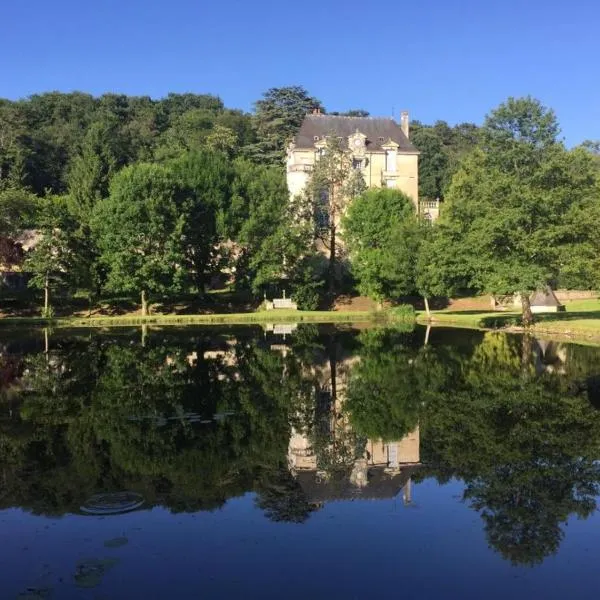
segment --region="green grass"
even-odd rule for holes
[[[536,314],[534,326],[530,329],[535,333],[543,333],[594,338],[600,339],[600,299],[565,301],[565,312]],[[432,322],[439,325],[443,325],[481,329],[520,328],[521,324],[521,312],[461,311],[441,310],[443,311],[432,311]],[[427,315],[421,310],[417,315],[417,322],[427,322]]]
[[[0,325],[19,325],[42,326],[50,324],[54,327],[99,327],[151,325],[191,325],[214,324],[233,324],[300,322],[328,323],[341,322],[362,322],[371,320],[371,313],[364,311],[289,311],[283,310],[248,313],[215,314],[199,315],[150,315],[145,317],[139,316],[75,317],[56,318],[50,321],[42,318],[24,317],[4,318],[0,320]]]

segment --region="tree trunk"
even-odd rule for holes
[[[328,282],[329,292],[333,295],[336,289],[335,281],[336,253],[336,227],[332,224],[330,227],[330,238],[329,242],[330,248],[329,247],[330,252],[328,270]]]
[[[148,312],[148,308],[146,296],[146,291],[142,289],[141,294],[141,311],[142,316],[147,316]]]
[[[144,323],[141,327],[141,343],[142,347],[145,347],[148,333],[148,325]]]
[[[429,340],[431,329],[431,325],[427,325],[426,331],[425,333],[424,346],[427,346],[429,342]]]
[[[428,319],[431,319],[431,315],[428,298],[425,295],[424,297],[424,303],[426,312]]]
[[[532,362],[533,354],[533,344],[534,338],[527,332],[523,334],[522,344],[521,361],[522,375],[524,379],[530,378]]]
[[[44,317],[47,318],[49,317],[49,278],[47,274],[46,276],[44,286]]]
[[[521,294],[522,312],[522,323],[524,327],[530,327],[533,323],[533,314],[531,310],[530,297],[528,292]]]

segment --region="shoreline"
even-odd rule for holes
[[[583,318],[570,320],[542,321],[535,323],[529,328],[513,324],[499,325],[495,326],[484,323],[486,318],[493,319],[499,315],[492,313],[471,314],[451,313],[435,313],[428,319],[424,312],[418,310],[416,318],[417,323],[424,326],[440,327],[520,334],[527,333],[564,341],[587,343],[600,346],[600,320]],[[506,321],[519,316],[519,313],[502,313]],[[586,326],[587,321],[594,321],[595,327]],[[503,319],[499,318],[497,322],[501,323]]]
[[[58,317],[49,319],[40,317],[6,317],[0,318],[0,327],[47,326],[58,328],[77,327],[101,328],[108,327],[122,327],[146,325],[213,325],[226,324],[233,325],[256,324],[285,323],[302,323],[377,322],[378,318],[368,311],[262,311],[253,313],[226,313],[193,315],[166,314],[144,316],[136,315],[89,317]],[[383,320],[387,322],[403,320],[387,314]]]
[[[409,318],[384,311],[380,313],[371,311],[297,311],[278,310],[244,313],[194,314],[158,314],[145,316],[137,315],[80,317],[76,316],[47,319],[40,317],[0,317],[0,329],[12,327],[93,328],[130,327],[146,325],[168,326],[205,325],[264,325],[280,323],[312,323],[317,324],[354,323],[387,324],[412,322],[423,326],[442,327],[523,334],[528,331],[533,334],[567,341],[589,343],[600,346],[600,319],[585,318],[584,314],[572,319],[541,320],[528,329],[510,322],[519,317],[519,313],[503,313],[433,312],[429,319],[424,311],[417,311]]]

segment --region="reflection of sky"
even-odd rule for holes
[[[441,487],[429,480],[413,486],[414,507],[403,507],[400,496],[394,500],[330,502],[302,525],[271,523],[254,506],[253,494],[230,500],[223,509],[212,513],[172,514],[161,508],[105,518],[72,516],[55,519],[33,516],[13,509],[0,512],[0,565],[2,598],[14,598],[29,587],[52,587],[52,598],[166,598],[170,599],[221,598],[303,598],[475,598],[479,599],[558,598],[599,598],[600,572],[596,565],[600,547],[600,518],[595,515],[584,522],[571,518],[558,554],[535,568],[515,568],[487,547],[480,517],[460,501],[463,486],[456,481]],[[72,583],[77,563],[85,558],[119,558],[96,590],[80,590]],[[119,548],[105,548],[105,541],[125,536],[129,543]]]

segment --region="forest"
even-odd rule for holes
[[[54,315],[54,306],[84,296],[91,306],[101,299],[123,296],[136,299],[145,315],[154,301],[191,295],[203,299],[209,290],[227,288],[257,303],[264,297],[288,290],[303,310],[329,306],[340,293],[368,295],[379,303],[397,303],[408,296],[441,297],[466,291],[500,294],[532,291],[549,286],[590,289],[599,286],[600,166],[599,144],[591,141],[571,150],[562,143],[555,113],[533,98],[511,98],[488,114],[483,124],[412,123],[411,140],[419,151],[419,199],[442,199],[441,219],[432,225],[420,217],[410,199],[395,190],[368,190],[353,175],[347,154],[332,138],[328,160],[319,161],[305,195],[290,201],[285,180],[284,152],[306,113],[325,106],[301,86],[268,89],[249,113],[225,107],[220,97],[206,94],[171,94],[161,99],[110,94],[97,97],[82,93],[43,93],[19,101],[0,100],[0,260],[4,272],[24,272],[45,317]],[[328,192],[328,219],[318,219],[324,190]],[[36,247],[28,247],[23,236],[35,230]],[[362,108],[331,114],[368,115]],[[316,247],[323,241],[326,253]]]

